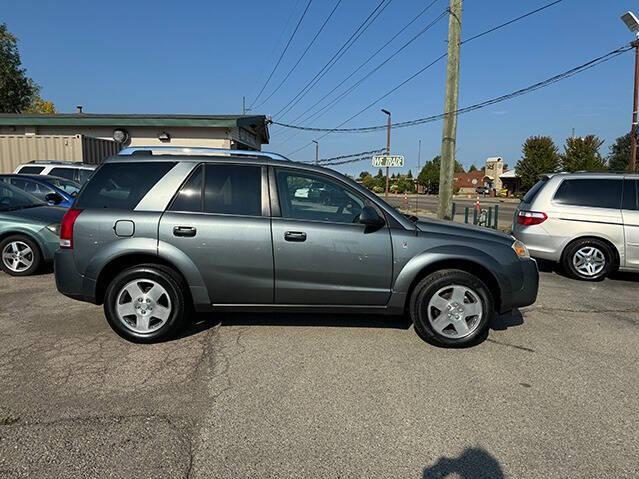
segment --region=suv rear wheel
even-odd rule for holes
[[[0,242],[0,268],[8,274],[14,276],[26,276],[34,274],[40,266],[42,261],[40,250],[35,242],[31,239],[23,235],[15,235],[6,238]]]
[[[570,274],[573,278],[589,281],[598,281],[603,279],[614,270],[614,258],[613,253],[609,245],[602,241],[592,238],[585,238],[574,242],[567,247],[562,260],[564,270]]]
[[[176,335],[187,321],[188,306],[186,302],[182,282],[170,269],[159,265],[147,264],[127,269],[115,277],[107,287],[104,305],[105,315],[111,327],[122,337],[132,342],[149,343],[163,341]]]
[[[417,334],[431,344],[449,347],[459,347],[472,345],[483,338],[495,314],[493,297],[487,287],[479,278],[465,271],[449,269],[432,273],[417,284],[410,298],[410,312]]]

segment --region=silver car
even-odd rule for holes
[[[526,244],[533,257],[561,263],[566,272],[578,279],[593,281],[602,279],[616,270],[639,271],[639,175],[606,173],[561,173],[544,177],[526,194],[516,212],[513,230],[514,237]]]

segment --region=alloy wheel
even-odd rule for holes
[[[17,273],[21,273],[26,271],[32,267],[35,259],[34,252],[30,246],[25,242],[16,240],[9,243],[3,248],[2,255],[3,264],[11,271]]]
[[[116,297],[116,305],[115,310],[118,318],[125,327],[137,333],[149,333],[157,330],[162,327],[171,316],[172,304],[167,290],[157,282],[149,279],[136,279],[126,284],[119,292]]]
[[[606,267],[606,259],[604,253],[598,248],[591,246],[585,246],[576,251],[572,258],[572,262],[575,269],[577,271],[582,275],[586,277],[593,277],[598,275]]]
[[[437,333],[447,338],[454,339],[469,336],[479,327],[484,311],[483,304],[478,294],[470,288],[460,285],[449,285],[438,290],[429,300],[427,313],[430,324]]]

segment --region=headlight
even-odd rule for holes
[[[58,223],[54,223],[47,226],[46,227],[47,229],[53,233],[58,236],[60,235],[60,224]]]
[[[530,255],[528,250],[524,243],[518,240],[516,240],[512,245],[511,247],[520,258],[530,258]]]

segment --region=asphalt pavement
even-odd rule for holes
[[[460,351],[437,348],[422,342],[406,319],[381,317],[223,314],[202,317],[179,339],[156,345],[134,345],[119,338],[107,326],[100,307],[73,301],[56,293],[51,274],[27,278],[0,278],[0,477],[136,477],[297,478],[301,477],[382,478],[602,478],[636,478],[639,470],[639,305],[636,276],[622,276],[594,284],[573,281],[553,272],[543,272],[538,303],[528,309],[497,319],[485,343]]]

